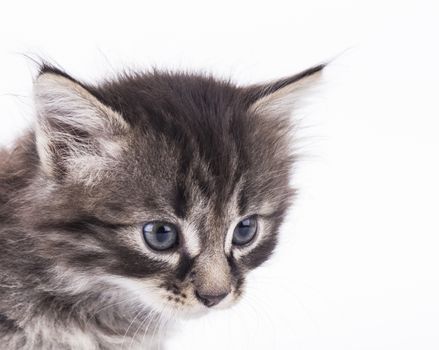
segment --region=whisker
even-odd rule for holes
[[[149,319],[148,325],[145,328],[144,337],[152,321],[153,320],[160,316],[160,312],[154,311],[151,310],[142,321],[138,327],[132,338],[129,349],[130,348],[131,348],[135,339],[137,334],[142,327],[148,320]],[[144,338],[142,336],[142,343]]]
[[[136,314],[130,323],[125,332],[122,340],[122,346],[125,342],[125,340],[129,330],[137,318],[142,312],[143,311],[145,310],[141,309],[140,310],[137,314],[136,312]]]

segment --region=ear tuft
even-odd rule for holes
[[[246,93],[250,104],[250,110],[262,113],[281,115],[290,114],[298,102],[307,93],[316,86],[321,78],[322,72],[327,64],[319,64],[292,76],[264,84],[251,86],[246,89]]]
[[[45,74],[53,74],[58,76],[63,77],[79,84],[79,82],[77,81],[65,71],[61,68],[60,68],[53,64],[46,61],[41,61],[43,62],[39,63],[37,78]]]

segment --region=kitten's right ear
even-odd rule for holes
[[[64,173],[69,170],[76,171],[83,169],[82,163],[88,159],[89,167],[96,161],[96,157],[102,157],[112,150],[116,150],[114,143],[118,135],[126,133],[128,129],[128,124],[119,114],[102,103],[84,87],[66,74],[56,70],[43,70],[37,78],[34,84],[34,97],[37,114],[36,142],[42,168],[46,174],[56,176]]]

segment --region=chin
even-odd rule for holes
[[[188,320],[186,319],[197,319],[202,317],[208,314],[210,310],[208,308],[202,307],[188,307],[190,308],[180,309],[174,309],[176,310],[172,312],[172,314],[176,319]]]

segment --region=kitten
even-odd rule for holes
[[[278,231],[293,194],[289,186],[290,169],[294,159],[290,146],[291,112],[300,97],[319,77],[324,65],[316,66],[296,75],[267,84],[242,87],[204,75],[165,72],[127,73],[113,80],[93,86],[77,81],[60,69],[44,64],[33,86],[37,120],[33,129],[16,141],[14,148],[0,150],[0,342],[4,349],[129,349],[161,348],[174,319],[205,314],[211,309],[224,308],[234,304],[243,294],[246,274],[268,259],[276,244]]]

